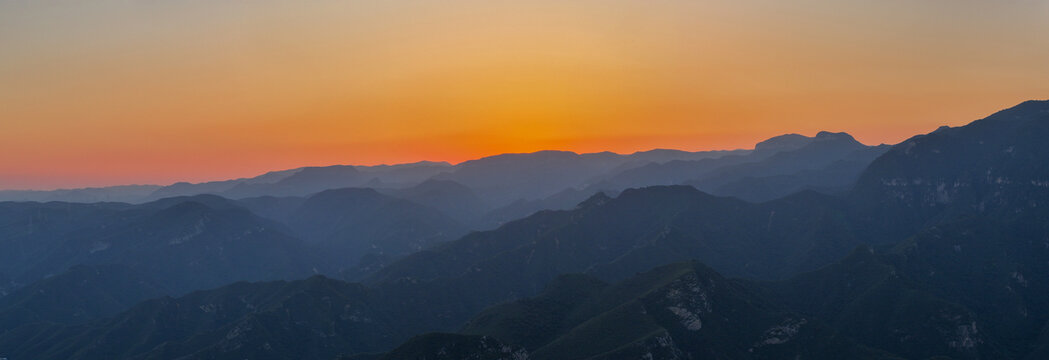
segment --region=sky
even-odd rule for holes
[[[318,165],[399,163],[426,160],[456,162],[493,154],[554,149],[581,152],[611,151],[625,153],[656,148],[695,150],[749,148],[762,139],[785,133],[814,134],[820,130],[847,131],[866,144],[895,143],[943,125],[959,126],[1028,99],[1049,99],[1049,1],[1036,0],[832,0],[464,1],[446,0],[320,1],[0,0],[0,189],[43,189],[126,184],[162,184],[246,177],[272,170]]]

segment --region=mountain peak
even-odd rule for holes
[[[1040,109],[1044,111],[1049,110],[1049,99],[1044,100],[1028,100],[1021,103],[1013,108],[1033,108]]]
[[[200,194],[200,195],[168,197],[141,205],[143,208],[160,209],[165,209],[172,208],[189,203],[198,205],[184,205],[181,207],[204,207],[214,209],[238,209],[243,208],[238,204],[221,196],[210,194]]]
[[[585,208],[601,205],[613,199],[607,195],[603,192],[598,192],[596,193],[577,205],[577,208]]]
[[[294,174],[279,181],[278,183],[294,183],[308,181],[314,181],[328,177],[332,177],[351,176],[359,173],[355,166],[349,165],[332,165],[334,166],[316,167],[305,167]]]
[[[496,155],[486,156],[478,159],[468,160],[460,164],[460,166],[489,162],[501,162],[524,159],[531,159],[544,160],[564,158],[570,158],[579,156],[579,154],[571,151],[553,150],[542,150],[538,151],[525,153],[505,153]]]
[[[1045,117],[1049,118],[1049,100],[1028,100],[1009,108],[997,112],[987,117],[986,120],[991,120],[1010,121],[1020,119],[1025,119],[1035,117]]]
[[[841,142],[859,143],[849,134],[845,132],[838,132],[820,131],[814,137],[810,137],[794,133],[786,134],[773,137],[765,140],[755,145],[755,151],[762,151],[779,152],[796,150],[806,146],[815,142],[834,141]]]
[[[811,138],[795,133],[791,133],[789,134],[779,135],[760,142],[755,145],[755,151],[780,151],[799,148],[809,142]]]
[[[824,139],[843,140],[851,140],[855,141],[854,137],[849,134],[845,132],[839,132],[819,131],[813,139],[820,140]]]

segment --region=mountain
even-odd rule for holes
[[[391,260],[437,243],[455,239],[467,232],[469,228],[456,219],[445,214],[452,212],[474,222],[480,210],[472,211],[476,199],[466,187],[450,182],[429,180],[418,186],[399,190],[385,190],[381,192],[368,188],[350,188],[327,190],[308,197],[278,197],[268,196],[239,199],[236,203],[263,217],[284,224],[287,232],[303,240],[323,268],[332,268],[336,272],[356,267],[359,260],[364,259],[363,267],[380,266]],[[421,204],[433,204],[443,210]]]
[[[117,214],[132,206],[119,203],[103,203],[81,204],[51,202],[47,203],[25,202],[0,202],[0,273],[6,280],[0,286],[0,294],[5,294],[16,288],[38,279],[23,276],[26,269],[37,266],[42,257],[51,250],[62,246],[68,235],[82,229],[94,227],[111,220]],[[54,269],[54,273],[65,271],[64,267]]]
[[[877,254],[871,248],[861,248],[838,263],[815,272],[803,274],[786,281],[764,284],[770,290],[767,297],[778,299],[786,308],[826,320],[843,335],[869,346],[883,349],[908,358],[932,358],[941,357],[962,359],[977,358],[1013,358],[996,351],[989,343],[987,330],[972,310],[938,294],[935,290],[916,280],[888,259],[891,255]]]
[[[491,207],[500,208],[521,200],[528,201],[540,200],[569,189],[585,189],[611,175],[627,169],[666,162],[717,158],[748,153],[747,150],[688,152],[675,150],[656,149],[625,155],[608,152],[579,154],[566,151],[543,151],[519,154],[504,154],[463,162],[452,171],[436,176],[435,179],[455,181],[470,188]],[[596,190],[588,189],[591,194]]]
[[[181,183],[163,188],[153,195],[152,199],[175,196],[211,193],[234,199],[269,196],[279,197],[296,196],[307,196],[325,190],[348,187],[356,187],[368,185],[395,186],[406,186],[417,183],[451,168],[450,164],[443,162],[431,162],[424,161],[415,163],[392,165],[362,166],[337,165],[317,167],[308,167],[272,172],[253,178],[231,180],[197,184]]]
[[[450,163],[444,162],[420,161],[419,162],[402,164],[390,165],[356,166],[360,172],[370,175],[378,182],[389,188],[401,188],[413,186],[423,182],[442,172],[453,171],[456,167]]]
[[[477,224],[488,211],[489,206],[469,188],[453,181],[430,179],[408,188],[386,190],[382,192],[391,196],[400,198],[436,209],[463,224]]]
[[[246,178],[205,182],[200,183],[178,182],[171,185],[161,187],[144,198],[128,201],[130,203],[140,203],[158,200],[160,199],[203,194],[219,194],[232,188],[240,184],[257,184],[272,183],[292,175],[301,169],[288,169],[290,170],[273,171],[251,178]]]
[[[309,167],[303,168],[289,176],[272,183],[241,183],[221,193],[222,195],[232,198],[238,198],[262,196],[303,196],[330,189],[356,186],[360,186],[372,179],[352,166],[329,166],[327,167]]]
[[[774,153],[785,151],[789,151],[801,148],[810,143],[813,139],[810,137],[794,133],[775,136],[755,144],[754,150],[759,152]]]
[[[754,202],[766,201],[781,197],[803,190],[840,191],[848,190],[867,164],[887,149],[887,147],[869,147],[858,142],[848,133],[833,133],[823,131],[811,137],[795,134],[782,135],[758,143],[753,151],[743,154],[688,161],[682,160],[650,164],[624,170],[591,185],[590,189],[604,189],[619,190],[643,186],[688,184],[716,195],[735,196]]]
[[[283,197],[265,196],[245,198],[237,200],[238,204],[248,209],[253,213],[265,218],[285,223],[295,210],[299,208],[306,199],[305,197],[297,197],[291,196]]]
[[[309,245],[322,251],[320,255],[342,269],[356,266],[362,257],[396,258],[422,249],[437,243],[454,239],[466,233],[465,227],[437,210],[405,200],[388,196],[367,188],[346,188],[323,191],[306,199],[287,217],[287,223],[295,234],[302,238]]]
[[[530,294],[560,273],[585,272],[607,280],[617,280],[658,265],[696,258],[730,275],[763,278],[779,278],[828,264],[845,255],[859,243],[850,228],[840,201],[828,196],[810,192],[762,204],[752,204],[735,199],[711,196],[686,185],[626,190],[614,199],[599,193],[576,209],[564,211],[543,211],[521,220],[509,223],[493,231],[471,233],[461,239],[418,252],[388,266],[373,277],[372,282],[403,278],[420,279],[468,277],[471,283],[492,285],[492,289],[502,289],[506,296]]]
[[[42,280],[20,289],[9,295],[0,298],[0,333],[28,323],[45,322],[67,324],[78,324],[115,315],[146,299],[164,296],[172,292],[161,283],[147,278],[127,267],[116,265],[77,265],[62,273]]]
[[[8,259],[2,271],[18,283],[25,284],[59,273],[78,264],[121,264],[141,273],[146,277],[162,281],[174,292],[183,292],[220,285],[241,280],[268,280],[305,276],[312,272],[312,263],[299,240],[287,234],[284,226],[257,216],[234,202],[212,195],[203,195],[194,197],[170,198],[135,206],[123,204],[7,203],[7,209],[0,216],[6,224],[0,230],[7,234],[0,246]]]
[[[8,291],[16,288],[19,286],[15,282],[11,280],[9,276],[3,273],[0,273],[0,297],[8,295]]]
[[[542,151],[528,154],[505,154],[467,161],[459,165],[455,171],[438,176],[437,179],[455,181],[472,189],[483,199],[496,206],[508,204],[519,199],[534,199],[543,198],[565,189],[578,186],[591,178],[617,166],[622,162],[622,156],[612,153],[577,154],[565,151]]]
[[[889,358],[882,353],[858,346],[816,321],[775,308],[737,281],[721,277],[708,268],[693,262],[662,267],[611,286],[580,274],[559,278],[539,297],[488,309],[467,324],[464,332],[494,331],[507,336],[507,340],[471,335],[427,335],[409,339],[410,335],[451,325],[436,326],[447,314],[439,308],[455,306],[453,302],[430,303],[438,310],[416,312],[420,303],[406,299],[399,288],[415,287],[423,299],[439,300],[456,292],[438,295],[419,283],[366,287],[317,276],[304,280],[288,282],[237,283],[176,298],[164,297],[145,301],[109,319],[96,320],[86,324],[28,324],[0,334],[0,348],[11,358],[57,359],[262,358],[334,358],[340,354],[372,353],[392,349],[396,344],[410,340],[384,358],[437,355],[443,346],[447,357],[485,359],[519,359],[528,351],[531,359],[641,356],[650,352],[655,355],[732,356],[757,353],[756,358],[780,358],[801,355]],[[530,342],[528,349],[516,341]]]
[[[873,161],[852,191],[840,197],[806,191],[760,204],[711,195],[687,186],[659,186],[625,190],[613,198],[599,192],[570,210],[546,211],[419,251],[390,264],[359,285],[318,277],[293,282],[241,283],[179,297],[149,300],[111,318],[82,325],[29,323],[0,335],[0,348],[24,358],[273,358],[350,356],[354,358],[429,357],[452,353],[457,357],[558,359],[563,358],[884,358],[1033,359],[1049,350],[1049,220],[1042,204],[1047,193],[1041,186],[1014,185],[1020,175],[1038,176],[1041,165],[1019,166],[994,153],[988,161],[966,161],[967,152],[934,159],[949,166],[910,161],[924,158],[967,138],[949,138],[935,147],[924,147],[920,136],[908,154],[904,142]],[[924,202],[932,193],[925,182],[938,176],[985,174],[1006,173],[1010,179],[966,187],[943,202]],[[322,196],[310,217],[340,212],[340,206],[387,197],[372,190],[349,189]],[[1012,141],[1014,156],[1029,160],[1041,156],[1031,137]],[[958,128],[960,133],[979,123],[990,137],[1016,123],[985,121]],[[1034,130],[1043,119],[1037,110],[1033,118],[1005,116]],[[896,212],[916,213],[918,220],[893,226]],[[195,203],[218,202],[208,207],[232,212],[215,199],[206,198]],[[116,205],[107,211],[121,213],[128,210]],[[459,330],[460,334],[418,334]],[[893,178],[921,180],[892,183]],[[880,235],[907,234],[894,239]]]
[[[709,189],[713,194],[736,197],[751,202],[763,202],[783,197],[798,192],[809,190],[836,195],[847,194],[861,174],[872,161],[890,148],[887,144],[850,152],[844,157],[822,167],[802,170],[791,174],[767,175],[752,175],[738,176]],[[686,183],[698,187],[704,187],[702,180]]]
[[[765,152],[755,152],[744,155],[730,155],[722,157],[697,160],[675,160],[663,163],[647,163],[642,166],[632,167],[600,178],[584,189],[590,190],[597,189],[606,189],[621,191],[626,189],[660,185],[677,185],[707,176],[715,172],[718,168],[751,162],[769,155]]]
[[[619,193],[607,190],[595,191],[570,188],[543,199],[535,200],[526,200],[522,199],[508,205],[489,211],[481,221],[478,230],[487,230],[494,229],[503,224],[526,217],[539,211],[546,210],[570,210],[574,208],[579,204],[598,193],[607,194],[617,194]]]
[[[474,290],[471,284],[442,284],[399,282],[373,286],[366,286],[330,279],[319,275],[303,280],[247,283],[240,282],[209,290],[198,291],[175,298],[162,297],[144,301],[110,318],[95,320],[84,324],[28,323],[0,334],[0,352],[10,358],[57,359],[169,359],[180,358],[203,359],[232,359],[255,358],[278,359],[331,359],[341,354],[374,353],[388,351],[416,334],[439,330],[452,331],[476,311],[490,304],[476,305],[466,304],[462,296]]]
[[[933,226],[898,244],[880,251],[863,247],[834,265],[781,282],[760,284],[757,288],[769,289],[768,297],[781,300],[783,305],[801,313],[826,319],[845,335],[869,345],[911,358],[926,358],[941,356],[963,359],[991,358],[1014,359],[1036,359],[1046,344],[1044,330],[1049,324],[1049,269],[1049,243],[1035,240],[1049,238],[1044,218],[1002,222],[992,218],[968,218]]]
[[[340,256],[375,238],[415,253],[396,259],[358,285],[317,276],[305,280],[234,284],[177,297],[150,299],[105,319],[114,307],[34,300],[42,306],[88,309],[96,320],[47,323],[47,309],[15,308],[15,316],[28,315],[0,335],[3,357],[48,359],[139,358],[331,358],[432,357],[498,358],[879,358],[1036,359],[1049,352],[1049,185],[1049,150],[1042,140],[1049,132],[1049,102],[1028,102],[959,128],[943,128],[892,147],[859,173],[852,189],[838,196],[805,191],[759,203],[710,194],[688,186],[654,186],[593,195],[569,209],[543,212],[446,242],[424,240],[449,219],[438,210],[368,189],[329,190],[305,197],[259,197],[240,203],[213,196],[168,199],[138,206],[124,204],[0,203],[0,254],[18,263],[0,265],[9,280],[49,288],[47,274],[58,274],[75,264],[116,264],[182,289],[212,286],[237,279],[306,276],[297,259],[318,264],[300,249],[348,248],[327,255]],[[790,135],[759,146],[769,152],[759,159],[751,152],[698,161],[719,166],[697,179],[722,187],[740,182],[827,172],[854,158],[859,162],[878,149],[856,146],[845,135],[826,133],[826,143]],[[482,198],[515,173],[507,156],[460,174],[454,169],[434,181],[454,181]],[[538,175],[569,168],[583,155],[544,153],[522,159]],[[565,183],[535,178],[537,182],[501,199],[539,199]],[[613,154],[602,154],[592,164],[642,175]],[[450,182],[433,182],[438,194],[467,194]],[[699,169],[688,161],[668,161],[663,168]],[[255,215],[247,207],[286,220],[286,225]],[[566,188],[584,191],[595,183],[593,177]],[[74,273],[52,277],[58,286],[78,277]],[[590,170],[569,173],[573,182]],[[507,171],[497,175],[476,169],[486,168]],[[388,231],[409,228],[408,237]],[[71,312],[55,312],[61,322]]]
[[[912,358],[1035,358],[1049,347],[1047,304],[1049,253],[1045,187],[1042,160],[1049,158],[1041,141],[1049,122],[1048,102],[1029,102],[960,128],[945,129],[898,144],[865,169],[853,190],[840,199],[808,192],[753,206],[766,212],[744,212],[748,205],[714,197],[702,202],[683,188],[659,187],[623,192],[618,198],[596,197],[581,209],[559,212],[541,212],[488,233],[477,233],[435,249],[415,254],[385,269],[375,281],[435,281],[453,276],[507,298],[525,296],[563,272],[585,272],[606,280],[616,280],[643,266],[629,259],[657,259],[662,262],[675,261],[669,254],[698,257],[720,271],[754,278],[745,261],[768,265],[802,248],[819,255],[801,262],[819,267],[820,259],[840,258],[842,247],[868,242],[884,250],[884,255],[870,256],[860,249],[841,263],[787,280],[750,288],[795,313],[821,319],[845,336],[869,346]],[[764,227],[753,219],[769,219],[775,225],[777,214],[789,214],[787,223],[809,233],[781,249],[768,246],[738,258],[710,245],[721,230],[735,247],[747,249],[748,237]],[[645,219],[680,216],[681,222],[653,221],[665,225],[664,238],[685,238],[680,244],[700,244],[708,248],[693,250],[670,241],[623,241],[652,228]],[[492,330],[498,340],[529,347],[547,340]],[[806,224],[804,213],[823,209],[829,231]],[[589,335],[561,350],[584,348],[609,336],[608,332]],[[606,211],[641,193],[625,207],[630,216],[617,217]],[[536,319],[551,318],[533,306],[513,309]],[[549,326],[543,328],[526,334],[548,334]],[[602,254],[612,259],[611,272]],[[658,205],[646,207],[640,198]],[[776,254],[770,258],[759,258],[762,253]],[[626,252],[622,244],[635,245]]]
[[[324,167],[308,167],[268,172],[255,177],[194,183],[180,182],[165,186],[155,185],[127,185],[91,188],[48,190],[0,190],[0,201],[35,201],[42,202],[55,201],[80,203],[105,202],[145,203],[165,198],[206,194],[217,194],[232,198],[271,196],[307,195],[323,190],[368,184],[380,184],[385,187],[401,187],[412,186],[453,167],[450,163],[421,161],[414,163],[391,165],[357,166],[336,165]],[[347,168],[351,168],[364,178],[358,179],[348,173]],[[284,181],[296,175],[300,176]]]
[[[380,355],[366,355],[340,356],[339,360],[360,360],[367,359],[390,360],[405,359],[428,360],[517,360],[528,359],[527,353],[523,348],[510,346],[488,336],[478,336],[444,333],[429,333],[414,337],[389,353]]]
[[[855,206],[857,218],[866,219],[869,224],[866,232],[885,241],[897,241],[934,223],[964,216],[990,216],[1015,217],[1032,211],[1042,213],[1049,205],[1045,196],[1049,190],[1049,144],[1042,140],[1049,135],[1049,101],[1028,101],[962,127],[943,127],[929,134],[916,136],[897,145],[870,164],[860,177],[850,197]]]
[[[967,218],[934,226],[897,245],[895,249],[898,254],[897,268],[937,294],[969,309],[975,316],[969,324],[972,333],[978,333],[974,347],[983,357],[1022,358],[1032,353],[1039,344],[1046,345],[1038,340],[1049,321],[1049,275],[1049,246],[1045,239],[1049,239],[1046,216],[1038,215],[1019,219],[981,218]]]
[[[164,297],[144,302],[110,319],[98,321],[85,325],[40,325],[27,327],[0,335],[0,346],[10,358],[56,359],[99,359],[108,358],[141,359],[206,358],[306,358],[331,359],[345,349],[380,349],[392,346],[393,339],[403,336],[386,310],[388,303],[374,299],[360,286],[319,277],[293,282],[239,283],[212,290],[195,292],[179,298]]]
[[[791,134],[771,139],[758,144],[755,150],[726,150],[691,152],[666,149],[657,149],[622,155],[609,152],[579,154],[565,151],[539,151],[531,153],[494,155],[453,165],[442,162],[421,162],[406,164],[367,166],[338,165],[318,167],[307,167],[270,172],[256,177],[198,183],[179,182],[168,186],[147,185],[52,191],[0,191],[0,199],[19,200],[54,200],[76,202],[103,200],[142,203],[171,197],[214,194],[233,199],[261,197],[305,197],[324,190],[348,187],[368,187],[387,190],[401,190],[426,185],[427,180],[448,180],[464,185],[478,196],[485,208],[500,208],[518,201],[538,201],[567,190],[583,190],[591,194],[600,189],[621,190],[630,187],[679,184],[722,165],[751,161],[810,142],[812,138]],[[641,173],[650,173],[668,163],[674,163],[657,172],[664,175],[644,175],[639,179],[629,180],[637,175],[628,174],[632,169],[645,168]],[[691,165],[698,162],[703,170],[698,173]],[[618,173],[626,173],[623,179],[615,179]],[[460,214],[450,213],[455,218]]]
[[[699,263],[680,263],[654,269],[613,285],[607,285],[596,279],[575,275],[564,276],[556,280],[538,297],[492,307],[479,314],[465,325],[461,332],[476,339],[491,339],[505,344],[501,348],[526,352],[529,359],[620,359],[627,358],[660,359],[713,358],[793,359],[798,357],[809,358],[891,359],[892,355],[858,345],[815,320],[784,311],[751,292],[737,281],[724,278]],[[398,358],[410,348],[414,358],[431,358],[447,345],[448,339],[415,338],[383,358]],[[472,355],[479,359],[490,347],[475,347],[459,356]]]
[[[820,169],[843,159],[856,152],[868,150],[868,146],[861,144],[848,134],[840,133],[820,132],[814,137],[808,138],[808,142],[798,148],[790,149],[783,149],[767,157],[757,161],[723,167],[714,174],[707,177],[696,179],[695,182],[700,189],[713,188],[743,178],[793,174],[801,171]],[[878,156],[881,152],[873,152],[871,160]],[[882,152],[889,149],[885,148]]]
[[[70,189],[48,190],[0,190],[0,201],[12,201],[25,202],[29,201],[40,202],[62,201],[84,203],[107,202],[134,202],[144,198],[158,190],[161,186],[153,185],[124,185],[121,186]]]
[[[1049,312],[1049,279],[1044,274],[1049,273],[1049,212],[1045,211],[1049,188],[1041,184],[1049,172],[1044,160],[1049,156],[1049,149],[1041,139],[1049,133],[1049,101],[1030,101],[958,128],[942,128],[930,134],[912,137],[875,160],[865,171],[846,200],[859,236],[881,246],[882,252],[859,251],[836,265],[782,284],[774,296],[787,301],[793,308],[838,322],[844,332],[871,345],[911,357],[946,356],[957,358],[992,358],[1033,359],[1045,352]]]
[[[481,336],[488,336],[510,342],[532,351],[556,339],[581,322],[580,316],[572,316],[584,303],[596,300],[608,290],[609,284],[590,276],[579,274],[567,274],[559,276],[549,283],[541,293],[534,297],[492,306],[479,313],[466,323],[460,332]]]
[[[735,196],[745,200],[757,202],[772,200],[806,189],[816,189],[843,193],[850,189],[861,173],[874,159],[889,150],[888,146],[869,147],[858,142],[850,134],[840,133],[820,132],[798,148],[783,150],[759,161],[725,166],[705,177],[686,182],[685,183],[717,195]]]

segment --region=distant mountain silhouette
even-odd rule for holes
[[[370,187],[386,189],[399,189],[413,187],[431,178],[453,180],[465,184],[476,192],[491,206],[503,206],[520,199],[536,200],[573,187],[586,185],[588,179],[599,177],[606,171],[626,169],[654,162],[658,163],[675,160],[695,160],[749,152],[744,150],[691,152],[663,149],[656,149],[625,155],[609,153],[578,154],[560,151],[542,151],[526,154],[504,154],[469,161],[454,166],[444,162],[422,162],[392,165],[362,166],[337,165],[322,167],[308,167],[270,172],[256,177],[198,183],[181,182],[167,186],[146,185],[48,191],[0,191],[0,200],[92,202],[99,201],[114,201],[141,203],[171,197],[205,194],[216,194],[235,199],[268,196],[306,196],[324,190],[347,187]],[[554,174],[561,171],[558,177],[544,178],[536,174]]]
[[[814,138],[796,134],[782,135],[759,143],[751,153],[709,159],[653,163],[619,172],[591,185],[590,189],[620,190],[644,186],[689,184],[716,195],[736,196],[751,201],[765,201],[785,196],[801,190],[818,190],[843,191],[849,188],[869,161],[887,149],[883,147],[869,147],[858,142],[846,133],[819,132]],[[740,184],[759,182],[762,187],[753,189]],[[843,166],[842,162],[856,162],[854,166]]]
[[[607,280],[617,280],[660,264],[697,258],[721,271],[737,276],[772,278],[782,277],[829,263],[845,255],[858,244],[842,214],[841,202],[833,198],[810,192],[763,204],[752,204],[735,199],[711,196],[686,186],[674,186],[627,190],[614,199],[591,202],[586,206],[566,211],[543,211],[488,232],[475,232],[458,240],[413,254],[377,273],[377,279],[394,279],[404,277],[423,279],[469,275],[478,283],[490,282],[511,292],[517,293],[538,287],[561,273],[586,271]],[[486,269],[479,273],[471,272],[476,268]]]
[[[715,194],[737,197],[741,199],[753,202],[761,202],[779,198],[801,191],[810,190],[822,193],[839,195],[848,193],[862,172],[872,160],[887,150],[890,146],[882,145],[852,152],[840,159],[820,168],[806,169],[790,174],[768,175],[748,175],[744,172],[734,177],[728,177],[715,180],[719,185],[704,184],[704,180],[686,183],[701,188],[714,187],[707,190]]]
[[[472,189],[456,182],[448,180],[429,179],[417,185],[406,188],[385,190],[384,193],[436,209],[463,224],[477,224],[480,220],[489,210],[489,205],[474,193]]]
[[[459,165],[455,171],[438,176],[437,179],[452,180],[472,188],[480,196],[496,206],[504,205],[519,199],[533,199],[546,197],[563,189],[576,186],[592,177],[620,164],[621,156],[611,153],[579,154],[563,151],[541,151],[527,154],[505,154],[468,161]]]
[[[389,193],[396,191],[406,193],[430,180],[456,182],[468,188],[485,205],[453,209],[426,203],[475,228],[485,228],[509,220],[506,215],[526,215],[545,208],[539,206],[547,199],[569,191],[581,190],[587,196],[601,190],[620,191],[627,188],[657,185],[698,184],[707,177],[718,177],[721,168],[757,162],[781,152],[790,152],[837,135],[852,139],[848,135],[822,132],[811,138],[795,134],[778,136],[759,143],[754,150],[731,150],[690,152],[666,149],[658,149],[623,155],[609,152],[581,154],[564,151],[543,151],[521,154],[504,154],[467,161],[454,166],[447,163],[425,162],[393,165],[363,166],[340,165],[302,168],[270,172],[257,177],[192,184],[183,182],[167,186],[119,187],[41,192],[10,191],[0,192],[0,199],[83,201],[107,199],[138,203],[172,197],[205,194],[215,194],[234,199],[265,197],[308,196],[324,190],[349,187],[370,187]],[[865,166],[859,156],[850,159],[861,163],[851,166],[841,166],[818,175],[799,176],[771,181],[762,176],[765,191],[752,194],[741,190],[719,192],[722,188],[705,186],[704,190],[756,200],[768,200],[802,189],[839,191],[854,180],[850,170]],[[785,159],[781,162],[764,162],[751,167],[771,167],[778,170],[760,170],[755,173],[773,173],[777,176],[790,175],[813,168],[812,164]],[[828,148],[808,156],[846,158],[841,149]],[[514,206],[517,210],[502,211],[500,215],[486,216],[475,212]],[[742,181],[753,180],[745,176],[735,175]],[[820,180],[833,175],[834,181]],[[789,164],[808,164],[793,167]]]
[[[452,171],[456,167],[446,162],[421,161],[413,163],[391,165],[357,166],[357,169],[363,173],[367,174],[387,188],[402,188],[412,186],[425,181],[442,172]]]
[[[870,148],[858,142],[851,136],[845,133],[837,133],[821,132],[813,138],[809,138],[807,143],[794,149],[782,150],[760,161],[730,166],[719,169],[716,175],[703,179],[698,180],[697,183],[704,186],[718,186],[739,178],[794,174],[800,171],[821,169],[850,155],[855,152],[867,150]],[[874,151],[871,160],[881,154]],[[881,150],[887,151],[888,147]]]
[[[131,268],[149,278],[162,279],[170,290],[181,292],[220,285],[234,281],[274,279],[305,276],[310,273],[311,266],[304,249],[298,240],[283,232],[280,225],[254,215],[234,202],[215,196],[201,196],[166,199],[137,206],[64,204],[4,203],[12,210],[21,207],[20,213],[2,217],[12,222],[8,229],[12,232],[0,246],[6,255],[13,258],[4,272],[17,281],[25,283],[60,273],[77,264],[120,264]]]
[[[798,134],[792,133],[772,137],[756,144],[754,150],[759,152],[774,153],[785,151],[789,151],[798,149],[810,143],[814,138]]]
[[[371,184],[381,184],[385,186],[407,186],[418,183],[452,167],[448,163],[423,161],[414,163],[391,165],[362,166],[337,165],[321,167],[306,167],[288,170],[271,172],[254,178],[195,184],[182,183],[163,188],[151,197],[154,198],[211,193],[234,199],[268,196],[282,197],[289,196],[307,196],[325,190],[340,188],[365,186]]]
[[[291,229],[308,244],[321,252],[320,257],[325,258],[335,266],[344,269],[357,266],[360,259],[368,255],[392,259],[418,251],[437,243],[458,238],[468,231],[463,225],[434,209],[405,200],[381,194],[373,189],[361,188],[346,188],[323,191],[308,198],[289,215],[287,222]]]
[[[359,186],[371,179],[359,171],[353,166],[329,166],[327,167],[311,167],[303,168],[291,175],[273,183],[257,183],[251,184],[241,183],[221,193],[232,198],[240,198],[258,196],[304,196],[329,189]]]
[[[24,190],[0,190],[0,201],[27,201],[44,202],[59,201],[85,203],[106,202],[138,202],[159,190],[162,186],[154,185],[125,185],[107,187],[53,190],[46,191]]]
[[[582,190],[570,188],[545,198],[538,200],[520,200],[505,206],[489,211],[482,220],[477,230],[490,230],[508,222],[526,217],[536,212],[543,210],[569,210],[595,195],[608,193],[617,194],[609,190]]]
[[[290,169],[292,170],[273,171],[253,178],[206,182],[202,183],[196,183],[180,182],[167,186],[161,187],[145,198],[130,202],[144,202],[153,201],[161,199],[182,196],[189,196],[203,194],[218,194],[227,191],[236,186],[242,184],[260,184],[276,182],[299,171],[299,169]]]
[[[685,183],[718,195],[734,196],[747,200],[759,202],[779,198],[802,190],[811,189],[842,193],[848,191],[868,164],[883,153],[889,150],[889,146],[868,147],[858,142],[851,136],[845,133],[821,132],[796,149],[781,151],[764,159],[759,161],[721,167],[713,174]]]

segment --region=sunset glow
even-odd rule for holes
[[[847,131],[865,144],[894,143],[942,125],[960,125],[1022,100],[1049,98],[1049,2],[1029,0],[835,1],[488,1],[425,1],[421,0],[276,2],[264,1],[4,1],[0,9],[0,188],[49,188],[225,179],[258,175],[267,171],[313,165],[398,163],[425,160],[456,162],[493,154],[554,149],[582,152],[611,151],[625,153],[654,148],[693,150],[748,148],[764,138],[788,132]]]

